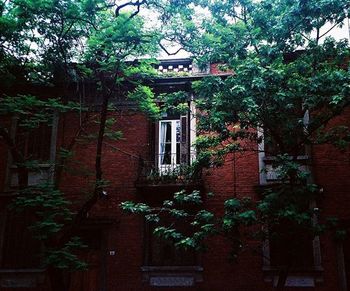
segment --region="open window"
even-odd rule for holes
[[[149,131],[149,150],[148,155],[140,159],[138,177],[135,183],[140,194],[147,195],[150,193],[148,187],[157,187],[160,192],[169,192],[167,187],[182,187],[185,185],[201,185],[201,172],[193,166],[196,156],[195,144],[196,136],[196,122],[195,105],[194,101],[188,101],[188,106],[185,111],[177,112],[179,111],[170,109],[164,113],[161,119],[150,124]]]
[[[187,115],[171,114],[166,114],[166,116],[158,122],[158,128],[156,136],[157,150],[157,164],[161,173],[166,173],[170,171],[175,170],[181,165],[191,164],[194,156],[194,152],[191,145],[194,141],[195,136],[190,131],[193,126],[193,120],[191,123],[191,115],[189,111]]]
[[[181,128],[179,118],[174,120],[161,120],[159,123],[159,155],[158,160],[159,164],[159,168],[161,172],[167,172],[172,169],[174,169],[180,164],[181,150]]]

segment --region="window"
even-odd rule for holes
[[[147,223],[146,228],[148,228],[146,231],[148,235],[148,241],[146,259],[146,264],[150,266],[192,266],[196,265],[196,253],[192,250],[187,250],[175,248],[174,244],[172,242],[159,237],[153,234],[154,228],[155,230],[155,225],[151,223]]]
[[[323,281],[319,240],[319,237],[315,237],[306,229],[290,221],[284,221],[270,228],[269,231],[269,237],[265,242],[263,248],[264,276],[265,282],[271,282],[276,287],[282,283],[286,287],[315,287],[316,284]]]
[[[37,161],[40,167],[34,170],[29,170],[28,177],[28,185],[33,186],[38,184],[49,179],[50,175],[50,166],[49,162],[50,158],[51,140],[51,127],[45,124],[43,124],[38,127],[33,129],[26,129],[21,127],[17,127],[15,141],[16,145],[20,152],[23,156],[25,160],[30,161]],[[11,166],[11,174],[10,187],[18,187],[18,174],[16,166]]]
[[[292,222],[285,222],[271,228],[269,241],[270,247],[270,265],[278,267],[284,266],[290,269],[301,268],[307,269],[314,265],[313,258],[313,243],[312,245],[313,237],[308,232]]]
[[[195,121],[194,112],[195,108],[193,102],[191,102],[191,106],[189,111],[186,115],[182,115],[169,113],[161,120],[159,121],[156,136],[156,142],[157,166],[159,169],[160,173],[167,173],[178,170],[180,165],[189,165],[194,160],[195,152],[193,145],[196,136],[195,129]]]
[[[37,128],[29,129],[21,127],[17,119],[13,119],[11,134],[15,141],[16,146],[26,161],[36,161],[39,167],[35,169],[30,169],[28,175],[28,185],[32,186],[44,181],[46,181],[52,177],[53,173],[53,165],[50,160],[55,158],[57,138],[58,120],[58,115],[53,113],[52,126],[46,123],[40,124]],[[9,190],[14,187],[18,187],[18,174],[16,165],[13,162],[10,155],[9,160],[9,172],[7,182],[7,186]]]
[[[262,185],[281,182],[278,175],[279,169],[277,165],[277,168],[275,163],[276,159],[276,155],[281,154],[278,143],[275,142],[268,133],[266,129],[258,128],[258,135],[261,139],[259,146],[259,163],[260,181],[260,185]],[[308,165],[307,167],[308,157],[304,146],[297,151],[299,155],[295,157],[292,150],[287,150],[288,153],[290,153],[290,159],[294,158],[297,160],[293,160],[300,164],[299,170],[305,172],[309,172]]]
[[[25,129],[21,127],[17,127],[16,140],[16,145],[24,157],[26,159],[33,160],[37,160],[43,162],[47,162],[50,158],[51,133],[51,128],[45,124],[41,124],[38,128],[30,129]]]
[[[198,282],[202,282],[202,274],[203,268],[199,266],[198,257],[194,250],[177,249],[172,242],[160,238],[153,234],[153,232],[156,226],[154,224],[146,222],[145,225],[144,266],[141,268],[143,272],[143,280],[151,286],[164,287],[179,287],[194,286]],[[176,223],[178,224],[177,228],[185,232],[186,228],[186,224]],[[164,220],[169,222],[169,219],[163,218]]]
[[[180,164],[180,120],[163,120],[159,122],[159,170],[165,170],[176,167],[176,165]]]

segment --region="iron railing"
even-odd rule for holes
[[[196,165],[195,160],[195,154],[185,154],[178,155],[180,154],[167,153],[169,154],[162,154],[156,155],[155,160],[151,161],[148,161],[140,159],[140,170],[138,180],[139,183],[154,184],[186,184],[201,180],[200,179],[201,174]]]

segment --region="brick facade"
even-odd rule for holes
[[[262,244],[259,240],[251,240],[246,243],[251,247],[243,251],[235,263],[229,262],[228,257],[230,249],[229,241],[221,237],[214,237],[208,240],[208,251],[200,255],[198,266],[204,269],[199,271],[201,279],[192,287],[173,288],[159,287],[150,287],[148,282],[144,282],[144,273],[140,270],[144,263],[144,221],[140,216],[127,215],[121,211],[119,204],[125,200],[145,201],[145,196],[139,192],[135,184],[137,180],[140,166],[140,158],[147,160],[150,156],[150,147],[154,140],[150,135],[153,124],[141,113],[134,109],[124,109],[111,114],[116,118],[116,129],[124,133],[121,141],[110,141],[104,145],[102,164],[104,179],[111,181],[106,190],[106,197],[99,200],[90,212],[85,232],[94,233],[99,237],[97,247],[82,254],[91,266],[88,271],[73,273],[71,291],[116,290],[202,290],[262,291],[272,290],[272,282],[267,282],[263,271]],[[350,151],[341,152],[328,145],[312,148],[312,163],[315,182],[323,187],[323,197],[317,201],[321,217],[335,215],[348,222],[350,217]],[[216,193],[213,198],[206,200],[204,207],[218,214],[223,214],[223,201],[233,197],[250,197],[255,200],[259,199],[254,188],[259,184],[259,158],[257,153],[247,153],[228,156],[224,165],[216,169],[207,170],[202,174],[204,191]],[[81,141],[73,147],[74,156],[68,165],[78,170],[83,164],[85,174],[69,172],[64,174],[61,184],[61,189],[73,202],[73,208],[82,203],[91,186],[94,176],[88,175],[94,171],[94,156],[97,146],[92,142]],[[345,290],[340,288],[339,265],[339,257],[337,251],[337,243],[330,234],[321,236],[320,241],[323,272],[321,272],[322,282],[317,282],[316,287],[308,289],[323,291]],[[68,113],[59,117],[57,148],[67,145],[74,136],[79,126],[79,115]],[[0,139],[0,188],[5,190],[5,183],[7,164],[7,148]],[[47,278],[36,283],[37,288],[6,288],[4,273],[0,271],[1,285],[0,290],[47,290]],[[350,109],[332,122],[350,125]],[[1,195],[0,211],[4,211],[9,196]],[[350,272],[350,262],[345,253],[345,271]],[[213,74],[218,72],[217,67],[210,67]],[[296,290],[296,288],[285,288],[285,290]],[[346,250],[348,246],[344,245],[342,249]],[[91,125],[91,133],[95,130]]]

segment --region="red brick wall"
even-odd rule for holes
[[[231,70],[226,70],[222,67],[226,64],[220,63],[212,63],[214,64],[210,64],[210,74],[215,75],[226,74],[230,74],[234,72]]]
[[[120,203],[127,200],[139,200],[143,199],[137,193],[135,186],[139,166],[137,156],[147,158],[149,149],[149,123],[143,114],[132,111],[124,111],[113,115],[117,118],[116,129],[123,132],[123,139],[119,141],[108,141],[113,147],[105,145],[103,149],[103,156],[102,160],[105,179],[111,182],[110,186],[106,189],[108,193],[107,199],[100,200],[89,213],[90,218],[108,217],[118,221],[110,226],[107,242],[107,274],[108,290],[151,290],[142,281],[140,267],[143,263],[143,220],[139,217],[122,213],[119,207]],[[235,290],[239,291],[272,290],[271,284],[263,283],[262,258],[259,254],[261,247],[258,241],[249,241],[250,248],[245,249],[239,257],[237,263],[231,263],[227,260],[230,249],[229,241],[219,236],[208,240],[208,251],[201,256],[204,282],[197,286],[192,290]],[[257,200],[254,188],[259,182],[258,154],[252,152],[228,157],[224,166],[218,169],[206,171],[203,176],[206,191],[212,191],[216,196],[207,200],[205,207],[219,214],[223,212],[223,202],[227,199],[234,197],[250,197]],[[337,151],[330,146],[320,146],[313,149],[313,163],[316,183],[322,184],[324,190],[323,197],[319,202],[322,216],[337,214],[344,218],[349,218],[350,194],[350,172],[349,153],[344,153]],[[82,165],[91,171],[91,175],[67,172],[62,179],[61,188],[70,198],[76,204],[82,203],[86,197],[86,192],[91,191],[94,178],[94,160],[96,148],[96,142],[84,143],[80,142],[74,146],[74,159],[67,164],[71,167],[79,169]],[[333,240],[328,236],[323,236],[321,240],[322,255],[324,269],[324,283],[315,290],[329,291],[338,290],[338,285],[335,248]],[[79,127],[79,117],[74,114],[67,114],[60,118],[59,135],[59,146],[67,146]],[[336,122],[349,123],[350,111],[345,115],[339,118]],[[4,158],[1,158],[0,184],[3,180]],[[98,125],[93,123],[89,128],[90,133],[97,130]],[[3,146],[0,146],[1,157],[5,157],[6,151]],[[117,251],[113,257],[109,255],[108,250]]]
[[[0,139],[0,192],[4,189],[5,185],[6,174],[7,162],[8,152],[8,148],[5,142],[1,137]],[[10,123],[10,118],[1,117],[0,120],[0,124],[6,128],[10,131],[11,121]]]
[[[314,146],[312,153],[313,158],[312,163],[315,182],[323,188],[323,193],[321,193],[318,203],[320,210],[320,216],[322,221],[329,217],[336,217],[342,220],[350,220],[350,150],[340,150],[331,145],[321,145],[319,146]],[[321,237],[321,244],[322,264],[325,270],[324,276],[325,281],[323,290],[337,290],[339,282],[336,261],[336,244],[332,234],[328,233]],[[343,114],[330,122],[329,127],[340,125],[350,126],[350,107]]]

